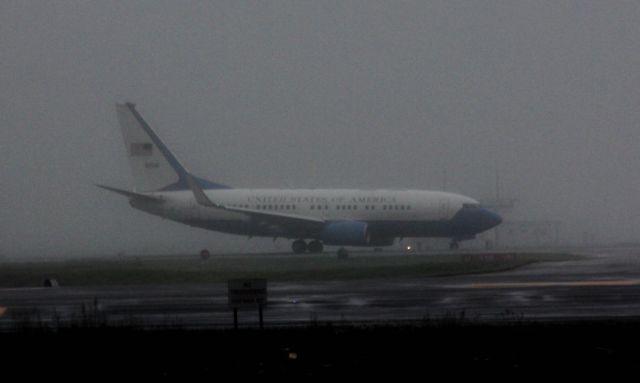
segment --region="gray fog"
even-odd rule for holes
[[[485,201],[496,196],[496,174],[500,175],[501,194],[518,200],[513,217],[562,221],[562,241],[579,242],[584,232],[592,232],[602,242],[638,241],[640,233],[640,2],[631,1],[271,1],[153,1],[0,1],[0,209],[0,253],[8,256],[194,252],[205,246],[215,251],[289,250],[286,241],[252,240],[191,228],[131,209],[124,198],[94,187],[95,182],[129,189],[131,177],[115,113],[115,102],[135,101],[139,110],[192,173],[236,187],[448,189]]]

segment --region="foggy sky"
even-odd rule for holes
[[[583,231],[594,232],[601,241],[630,241],[639,240],[640,127],[640,2],[602,1],[309,1],[250,1],[181,2],[177,1],[0,1],[0,109],[1,191],[0,254],[83,254],[190,251],[201,248],[246,250],[275,248],[271,240],[257,241],[191,228],[131,209],[124,198],[96,188],[94,183],[130,188],[131,178],[115,114],[115,102],[135,101],[140,112],[191,171],[203,177],[237,187],[420,188],[441,190],[445,171],[447,189],[482,200],[495,197],[495,172],[500,174],[503,195],[518,199],[515,219],[561,219],[565,241],[578,241]],[[283,240],[275,245],[289,249]]]

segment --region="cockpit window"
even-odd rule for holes
[[[478,203],[466,203],[462,205],[464,206],[462,207],[467,208],[479,208],[482,206]]]

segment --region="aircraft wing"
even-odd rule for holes
[[[323,219],[319,218],[293,214],[244,208],[230,207],[215,203],[209,199],[201,188],[190,175],[187,175],[187,181],[196,199],[199,204],[207,207],[221,209],[229,211],[247,214],[253,218],[266,224],[272,224],[300,231],[318,231],[322,229],[327,222]]]
[[[285,226],[297,226],[300,228],[304,227],[313,231],[322,229],[326,222],[325,220],[319,218],[300,215],[282,213],[278,212],[256,210],[243,208],[229,207],[220,207],[229,211],[244,213],[262,220]]]

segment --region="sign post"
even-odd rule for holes
[[[229,306],[234,312],[234,329],[238,329],[238,309],[245,309],[258,308],[259,316],[260,328],[263,329],[263,308],[267,303],[267,279],[236,279],[228,281],[228,300]]]

